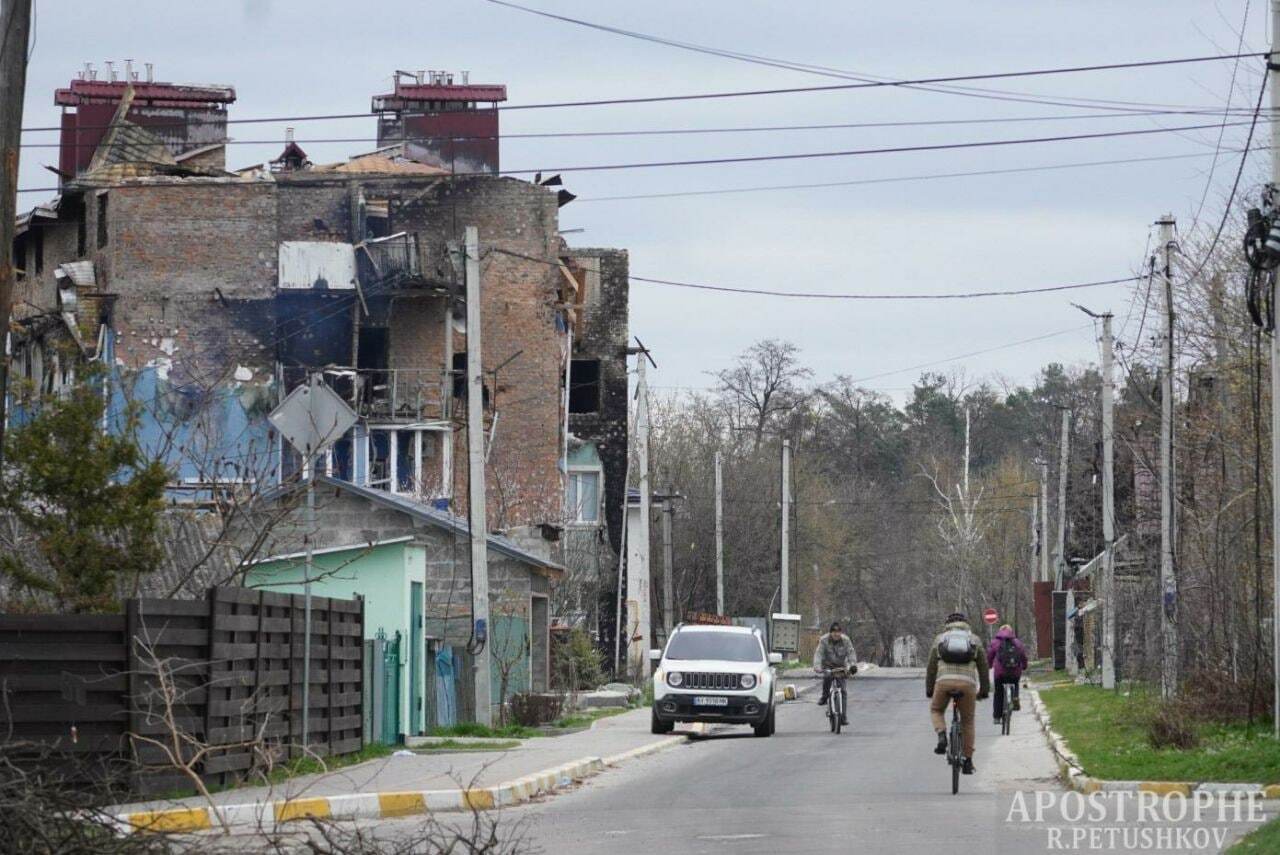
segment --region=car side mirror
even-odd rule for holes
[[[772,665],[780,664],[783,660],[782,654],[777,652],[772,652],[768,654],[768,662]]]
[[[662,649],[651,649],[649,652],[649,658],[651,662],[660,662],[662,658]]]

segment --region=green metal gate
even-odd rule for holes
[[[366,744],[375,743],[394,745],[400,741],[400,703],[401,637],[399,633],[389,639],[384,630],[379,629],[374,638],[364,643],[365,674],[364,681],[364,737]]]

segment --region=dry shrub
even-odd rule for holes
[[[1146,723],[1148,740],[1152,747],[1158,749],[1170,748],[1180,750],[1194,749],[1200,741],[1196,728],[1197,719],[1185,703],[1180,700],[1158,704]]]
[[[541,693],[516,693],[510,699],[510,709],[513,720],[520,725],[528,727],[536,727],[554,721],[560,716],[563,706],[563,699],[559,694]]]

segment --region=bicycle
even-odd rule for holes
[[[1003,695],[1003,703],[1001,723],[1001,731],[1002,735],[1009,735],[1011,731],[1011,722],[1013,709],[1014,687],[1012,683],[1004,683],[1002,687]]]
[[[954,690],[947,694],[952,702],[952,719],[947,742],[946,760],[951,767],[952,779],[952,794],[958,794],[960,776],[963,763],[963,741],[959,710],[959,701],[963,694]]]
[[[842,721],[847,714],[845,679],[849,675],[846,668],[824,670],[822,675],[832,677],[832,683],[828,697],[828,704],[827,715],[832,732],[838,735],[841,731]]]

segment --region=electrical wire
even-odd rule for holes
[[[1018,71],[888,80],[877,80],[818,86],[704,92],[679,95],[658,95],[494,106],[494,112],[510,112],[527,110],[678,102],[858,90],[965,81],[1032,77],[1154,67],[1161,67],[1268,56],[1266,52],[1252,52],[1245,54],[1229,54],[1023,70]],[[225,124],[242,124],[367,119],[370,113],[342,113],[344,114],[301,115],[232,119],[226,119]],[[23,128],[22,132],[61,132],[61,125]],[[202,123],[184,120],[167,123],[157,123],[148,127],[179,126]],[[109,129],[112,124],[97,126],[81,126],[80,130]],[[1128,112],[1143,112],[1153,105],[1145,105],[1139,110],[1127,108],[1111,108]]]
[[[904,368],[888,371],[851,380],[850,384],[854,385],[873,380],[930,367],[1023,345],[1092,328],[1088,324],[1016,341],[1005,344],[918,364]]]
[[[576,204],[600,202],[708,196],[786,190],[817,189],[968,177],[978,177],[1080,168],[1168,161],[1211,156],[1208,151],[1183,154],[1042,165],[1024,167],[885,177],[879,178],[777,185],[763,185],[743,187],[590,197],[580,197],[574,200]],[[1227,152],[1242,152],[1244,149],[1231,149]]]
[[[1140,103],[1102,99],[1068,98],[1064,100],[1053,100],[1031,93],[970,87],[922,85],[928,83],[947,82],[930,80],[891,83],[892,78],[813,64],[801,63],[737,51],[733,51],[670,39],[557,14],[502,0],[487,0],[494,4],[574,25],[688,51],[754,64],[834,78],[893,85],[937,93],[1025,103],[1054,104],[1061,106],[1081,107],[1068,101],[1083,101],[1089,104],[1113,104],[1128,105]]]

